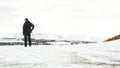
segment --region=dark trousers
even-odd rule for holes
[[[24,39],[25,47],[27,47],[27,40],[29,42],[29,46],[31,46],[31,34],[27,34],[29,35],[24,35]]]

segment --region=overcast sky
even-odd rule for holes
[[[120,0],[0,0],[0,36],[5,35],[3,34],[20,33],[22,34],[22,29],[24,21],[24,17],[25,19],[27,17],[35,26],[35,30],[32,32],[37,33],[46,33],[50,34],[67,35],[74,35],[78,34],[87,35],[95,37],[99,37],[103,38],[112,36],[116,35],[120,33]]]

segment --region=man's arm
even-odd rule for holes
[[[34,26],[31,22],[31,33],[34,28]]]
[[[25,33],[25,22],[23,25],[23,36]]]

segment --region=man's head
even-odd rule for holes
[[[28,21],[28,18],[25,18],[26,21]]]

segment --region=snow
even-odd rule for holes
[[[70,45],[55,46],[49,45],[42,45],[36,46],[38,45],[34,45],[31,47],[17,46],[0,46],[0,68],[120,68],[120,40],[116,41],[104,43],[90,44]]]
[[[34,34],[34,38],[39,39],[52,39],[59,40],[63,38],[63,37],[59,35],[52,34],[40,33],[36,33],[38,34]]]
[[[7,34],[2,36],[1,38],[16,38],[19,39],[24,37],[20,34],[18,33],[17,33],[13,33],[11,34]]]
[[[37,33],[35,34],[31,34],[31,37],[37,39],[42,39],[55,40],[67,40],[72,41],[70,40],[83,41],[91,41],[96,42],[94,41],[100,42],[98,41],[103,41],[103,39],[98,38],[89,36],[87,35],[72,35],[64,36],[53,34],[41,33]],[[18,33],[14,33],[12,34],[8,34],[1,37],[1,39],[6,39],[4,38],[11,39],[22,39],[23,37],[23,35]]]
[[[50,42],[50,44],[55,45],[70,45],[72,43],[68,42]]]
[[[82,35],[78,34],[76,35],[69,35],[64,37],[64,39],[69,40],[77,40],[82,41],[80,40],[85,41],[102,41],[104,40],[99,38],[88,36],[90,35]]]

